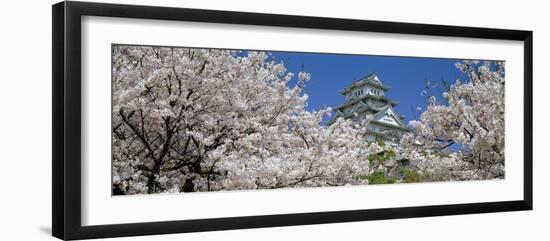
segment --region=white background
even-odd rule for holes
[[[291,227],[155,236],[154,240],[234,240],[298,240],[336,240],[344,238],[354,239],[463,240],[499,239],[510,240],[547,240],[549,235],[547,229],[550,216],[550,190],[546,176],[550,170],[545,143],[550,131],[545,122],[550,117],[546,107],[550,99],[546,93],[550,85],[546,79],[545,71],[550,40],[550,26],[547,15],[548,6],[543,6],[543,1],[505,3],[501,1],[475,1],[465,0],[457,2],[431,1],[377,1],[370,3],[348,0],[332,1],[326,4],[315,1],[236,1],[197,1],[139,1],[140,3],[177,5],[185,7],[327,16],[335,17],[462,25],[505,28],[530,29],[535,31],[534,76],[535,119],[534,124],[534,175],[535,211],[378,221]],[[0,106],[2,110],[0,121],[1,181],[2,193],[0,204],[0,240],[54,240],[49,235],[51,228],[51,39],[51,1],[37,1],[6,2],[0,11],[1,21],[1,79]],[[119,240],[151,240],[152,237],[132,237]]]
[[[83,225],[88,225],[226,217],[364,209],[515,200],[523,199],[523,128],[514,128],[523,124],[523,109],[523,43],[516,41],[505,41],[382,34],[272,27],[246,26],[166,21],[94,17],[84,17],[82,21],[83,91],[84,113],[82,117],[84,125],[83,164]],[[111,45],[112,43],[153,44],[168,46],[192,46],[245,49],[291,50],[296,51],[434,57],[443,57],[506,60],[506,66],[506,175],[505,180],[377,186],[360,186],[329,188],[283,189],[274,190],[197,193],[185,193],[168,195],[111,197],[111,134],[111,65]],[[209,207],[192,209],[180,207]],[[154,205],[155,209],[142,209]]]

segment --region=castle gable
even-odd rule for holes
[[[382,123],[393,126],[401,127],[402,128],[406,128],[406,126],[399,117],[399,116],[392,107],[388,105],[384,109],[377,113],[373,116],[373,120]]]

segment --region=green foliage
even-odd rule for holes
[[[376,142],[381,146],[385,146],[385,142],[382,138],[378,137],[376,137]]]
[[[381,164],[391,159],[396,156],[396,154],[394,150],[392,149],[381,152],[370,154],[367,157],[367,158],[371,163],[374,162],[378,162]]]
[[[396,178],[394,177],[387,177],[384,172],[376,172],[370,175],[361,176],[358,178],[363,179],[367,179],[371,185],[374,184],[392,184],[396,182]]]
[[[423,175],[417,171],[409,168],[402,168],[401,171],[403,175],[403,182],[406,183],[413,183],[422,182],[424,179]]]

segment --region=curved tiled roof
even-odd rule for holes
[[[355,81],[349,86],[340,91],[341,94],[345,95],[352,90],[356,88],[358,88],[367,85],[375,87],[382,89],[386,91],[390,89],[392,87],[386,86],[379,80],[378,75],[374,73]]]

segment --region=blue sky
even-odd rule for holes
[[[406,116],[406,123],[415,118],[413,111],[418,106],[425,110],[427,99],[419,94],[425,89],[427,79],[432,83],[444,80],[453,84],[457,78],[463,79],[465,77],[455,67],[455,63],[462,61],[457,59],[427,58],[384,56],[355,55],[288,52],[272,52],[272,58],[277,61],[284,61],[288,70],[296,74],[303,68],[306,72],[311,73],[311,80],[306,84],[305,93],[309,94],[308,110],[315,110],[328,106],[333,107],[343,103],[345,98],[338,92],[354,81],[376,71],[382,83],[391,87],[390,91],[386,93],[386,96],[400,103],[395,109],[400,113]],[[436,97],[440,98],[441,93],[433,92]]]

